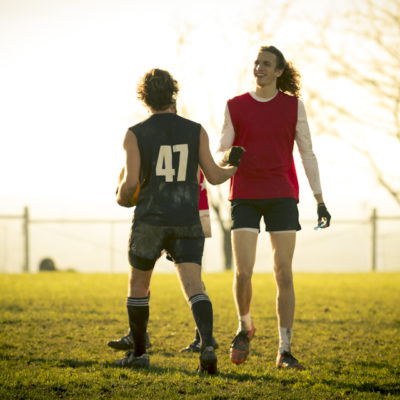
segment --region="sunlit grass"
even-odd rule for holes
[[[297,304],[293,343],[294,354],[308,367],[303,373],[276,370],[273,365],[277,347],[275,307],[275,284],[271,274],[254,275],[253,317],[258,331],[252,345],[251,358],[239,368],[230,362],[228,356],[229,345],[237,325],[231,289],[232,277],[230,273],[210,274],[204,277],[208,292],[213,302],[215,318],[215,335],[220,347],[217,351],[220,374],[216,377],[200,377],[196,375],[197,355],[179,353],[193,339],[194,329],[190,310],[180,292],[178,281],[174,275],[154,275],[151,290],[149,331],[152,343],[150,351],[151,368],[146,372],[112,367],[112,362],[124,354],[111,351],[106,345],[107,340],[127,333],[127,321],[125,305],[127,275],[59,273],[43,273],[35,275],[0,275],[0,399],[102,398],[157,399],[171,398],[220,399],[353,399],[400,397],[400,274],[296,274],[295,279]]]

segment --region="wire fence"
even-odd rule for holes
[[[0,215],[0,273],[37,272],[41,261],[45,258],[52,259],[59,270],[72,270],[80,272],[126,272],[128,267],[127,245],[131,221],[124,219],[90,219],[76,218],[72,219],[32,218],[27,207],[21,215]],[[305,271],[332,272],[391,271],[400,269],[400,216],[380,216],[374,208],[369,219],[335,220],[331,229],[314,231],[315,221],[301,219],[302,229],[297,236],[297,243],[294,261],[294,270]],[[213,237],[206,240],[203,262],[203,267],[206,272],[217,272],[223,270],[222,237],[217,221],[213,221]],[[268,235],[264,232],[260,234],[255,267],[255,272],[272,271],[272,253],[268,241]],[[174,272],[173,264],[162,257],[157,263],[157,272]]]

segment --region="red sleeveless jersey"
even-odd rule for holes
[[[284,197],[299,199],[299,187],[293,157],[293,151],[298,113],[298,101],[296,97],[285,94],[279,91],[275,98],[266,102],[257,101],[248,93],[236,97],[228,101],[228,107],[235,133],[235,138],[233,146],[243,146],[246,150],[243,154],[241,162],[237,172],[231,179],[229,200],[236,199],[264,199]]]

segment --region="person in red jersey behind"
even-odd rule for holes
[[[205,238],[210,238],[212,235],[209,210],[208,196],[207,191],[206,182],[204,178],[204,175],[200,169],[199,174],[199,213],[202,226]]]
[[[291,353],[291,339],[295,306],[295,297],[292,272],[292,260],[295,247],[296,231],[301,229],[298,216],[299,187],[293,157],[293,149],[295,141],[299,150],[308,180],[317,203],[318,227],[325,228],[329,226],[331,217],[324,203],[320,182],[318,164],[313,149],[304,105],[300,98],[300,77],[293,65],[286,61],[281,51],[272,46],[265,46],[260,49],[254,64],[254,75],[256,79],[256,91],[246,93],[229,100],[226,107],[224,124],[219,149],[220,165],[226,165],[227,151],[233,146],[241,146],[245,148],[239,171],[231,178],[229,199],[231,203],[232,229],[232,242],[235,264],[235,272],[233,286],[234,298],[239,320],[239,327],[230,349],[230,359],[236,364],[241,364],[249,356],[250,342],[255,332],[250,312],[252,293],[252,276],[256,254],[256,249],[261,217],[265,218],[265,230],[269,232],[273,253],[274,271],[277,288],[276,308],[279,332],[279,346],[276,364],[277,368],[305,369]]]

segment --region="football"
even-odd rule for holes
[[[140,190],[140,183],[138,182],[135,192],[130,201],[130,203],[133,207],[134,206],[138,203],[137,202]]]

